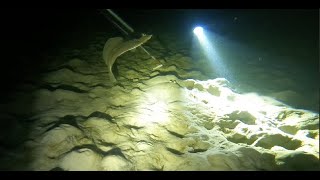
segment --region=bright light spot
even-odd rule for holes
[[[205,89],[209,89],[210,86],[218,88],[220,92],[219,96],[213,95],[205,91],[201,91],[195,88],[191,90],[185,90],[190,94],[189,97],[191,101],[196,101],[196,103],[205,105],[206,106],[212,108],[216,110],[217,114],[222,116],[236,110],[242,111],[246,111],[259,118],[272,117],[276,117],[283,108],[284,107],[275,106],[276,101],[259,95],[254,93],[244,94],[237,94],[235,93],[227,87],[222,86],[217,84],[217,82],[208,80],[208,83],[200,83]]]
[[[204,35],[203,34],[203,28],[201,27],[198,27],[194,28],[193,32],[198,36]]]
[[[273,99],[261,96],[255,93],[247,93],[249,94],[238,95],[237,101],[235,103],[236,108],[245,111],[249,111],[252,113],[253,113],[258,116],[259,113],[262,112],[268,113],[268,117],[275,116],[280,112],[282,108],[274,105],[276,102],[276,100],[273,100]]]
[[[200,43],[202,43],[206,41],[206,39],[204,31],[202,27],[195,27],[193,31],[197,38],[199,39]]]
[[[173,97],[172,96],[171,91],[166,90],[162,88],[158,88],[152,87],[154,88],[149,88],[146,92],[145,96],[141,97],[141,99],[140,103],[137,107],[138,111],[137,124],[147,127],[150,130],[156,127],[156,126],[163,125],[169,122],[170,119],[169,114],[169,108],[167,104],[168,100]]]
[[[162,124],[168,121],[169,117],[168,116],[167,110],[167,106],[165,103],[161,102],[156,102],[154,103],[148,103],[140,109],[140,116],[139,118],[140,124],[148,125],[148,126],[152,124]]]

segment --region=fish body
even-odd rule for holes
[[[126,52],[130,50],[132,50],[138,47],[149,40],[152,36],[153,35],[143,35],[138,39],[134,39],[126,41],[121,37],[116,37],[108,39],[108,40],[105,44],[103,51],[103,59],[105,63],[108,67],[110,79],[112,82],[116,82],[117,81],[112,71],[112,69],[113,65],[118,57]]]

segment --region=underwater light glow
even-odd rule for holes
[[[166,97],[170,97],[171,95],[166,91],[160,88],[160,89],[155,88],[155,89],[148,90],[145,97],[141,98],[141,102],[137,107],[138,116],[135,118],[137,121],[136,123],[142,126],[146,127],[150,130],[154,128],[159,125],[163,125],[169,123],[170,119],[169,114],[169,109],[167,104]]]
[[[141,121],[140,124],[151,126],[149,125],[153,124],[161,124],[165,123],[169,120],[169,116],[167,110],[168,109],[166,103],[162,102],[156,102],[154,103],[148,104],[144,106],[141,107],[140,111],[139,115],[140,113],[139,121]]]
[[[194,29],[193,31],[194,33],[195,34],[198,36],[201,36],[199,35],[203,34],[203,28],[199,26],[195,28]]]
[[[194,28],[193,32],[199,40],[201,42],[203,42],[206,38],[205,39],[204,29],[202,27],[198,26],[199,27]]]
[[[199,46],[205,56],[212,67],[214,73],[216,77],[221,77],[226,78],[230,81],[232,79],[234,79],[229,75],[231,75],[226,65],[225,64],[223,59],[217,51],[217,47],[221,45],[221,41],[217,41],[217,35],[209,30],[203,28],[199,26],[195,28],[194,29],[194,34],[198,41],[200,46]]]

